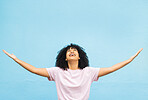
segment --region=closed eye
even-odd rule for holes
[[[76,48],[70,48],[75,50],[73,51],[77,51],[77,49]],[[69,52],[71,50],[69,49],[66,51]]]

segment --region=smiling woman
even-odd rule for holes
[[[88,58],[83,48],[75,44],[72,44],[71,42],[71,44],[63,48],[59,51],[57,56],[56,59],[56,67],[46,68],[37,68],[17,58],[14,54],[10,54],[4,50],[2,51],[6,54],[16,62],[29,71],[38,75],[42,76],[47,77],[49,81],[54,81],[56,84],[58,96],[58,100],[88,100],[90,91],[91,84],[93,81],[97,81],[99,78],[100,77],[106,75],[115,71],[121,68],[131,62],[143,49],[142,47],[134,56],[133,56],[129,59],[122,62],[116,64],[110,67],[104,68],[98,68],[90,67],[89,64]]]
[[[73,70],[74,69],[82,69],[86,67],[87,66],[89,66],[88,56],[86,54],[84,50],[85,49],[75,44],[72,44],[71,42],[71,44],[63,48],[59,51],[57,56],[56,59],[56,66],[61,68],[65,70],[66,69],[68,68]]]

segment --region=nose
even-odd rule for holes
[[[75,51],[73,50],[71,50],[71,53]]]
[[[70,49],[70,52],[74,52],[74,50],[72,49]]]

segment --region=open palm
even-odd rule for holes
[[[10,57],[10,58],[14,59],[18,58],[13,54],[11,54],[7,52],[4,50],[3,51],[4,53]]]

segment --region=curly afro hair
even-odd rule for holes
[[[89,66],[88,56],[87,55],[84,50],[85,49],[75,44],[71,43],[72,44],[68,45],[60,50],[59,52],[58,50],[58,54],[56,58],[56,65],[54,66],[59,67],[65,70],[67,70],[69,68],[68,65],[67,61],[65,61],[66,57],[66,53],[67,51],[70,47],[75,48],[78,50],[79,56],[80,58],[78,64],[78,68],[82,69],[88,66]]]

